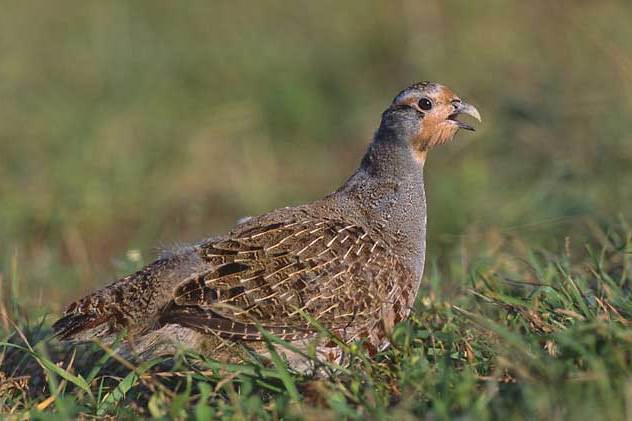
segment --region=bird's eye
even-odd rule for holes
[[[427,111],[431,109],[433,105],[432,104],[431,100],[428,100],[430,99],[423,97],[425,98],[421,98],[418,103],[419,106],[422,110]]]

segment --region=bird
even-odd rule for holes
[[[428,152],[435,147],[452,140],[460,129],[475,131],[474,127],[458,119],[459,115],[468,115],[481,122],[480,114],[476,107],[464,101],[446,86],[426,81],[412,84],[401,91],[382,114],[380,123],[356,171],[334,192],[307,204],[276,209],[260,216],[245,218],[227,233],[169,251],[143,268],[70,304],[52,327],[58,339],[78,343],[95,341],[118,346],[120,354],[139,360],[176,353],[180,349],[190,349],[226,363],[244,362],[248,351],[269,356],[269,334],[295,346],[294,350],[284,348],[279,351],[290,369],[308,371],[316,361],[344,364],[344,344],[360,343],[372,356],[386,349],[395,325],[408,317],[415,303],[424,270],[427,214],[423,172]],[[315,350],[310,358],[305,358],[305,349]]]

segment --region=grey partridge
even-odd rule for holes
[[[426,232],[426,202],[424,190],[423,167],[429,150],[452,139],[459,129],[474,130],[471,126],[457,119],[458,114],[467,114],[481,121],[476,107],[464,102],[444,85],[428,82],[414,84],[403,90],[383,113],[381,123],[358,169],[338,190],[315,202],[299,206],[282,208],[240,223],[226,235],[211,238],[161,257],[139,271],[121,279],[71,304],[53,327],[59,339],[81,342],[97,339],[110,345],[124,329],[128,336],[119,349],[121,353],[142,359],[175,352],[179,347],[191,348],[221,361],[234,362],[241,360],[240,345],[265,354],[264,330],[303,349],[311,344],[318,357],[340,362],[342,355],[339,347],[321,334],[316,322],[347,343],[359,340],[372,352],[384,349],[394,325],[408,316],[416,298],[424,267]],[[304,371],[306,362],[298,353],[282,350],[291,367]]]

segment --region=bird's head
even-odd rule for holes
[[[473,127],[468,124],[457,119],[460,114],[466,114],[480,121],[481,117],[476,107],[465,102],[447,87],[436,83],[428,82],[420,82],[409,86],[397,95],[388,109],[383,113],[381,126],[380,130],[385,130],[388,135],[406,139],[410,144],[418,160],[424,161],[428,150],[436,146],[450,141],[460,129],[475,131]]]

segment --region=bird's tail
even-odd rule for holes
[[[62,317],[54,323],[52,327],[55,333],[55,336],[62,340],[78,341],[78,342],[90,340],[98,338],[103,338],[109,334],[113,334],[112,330],[113,324],[112,322],[116,321],[116,314],[108,303],[110,294],[107,287],[87,296],[69,306]]]
[[[180,253],[159,259],[140,270],[105,287],[89,295],[70,305],[59,320],[53,324],[55,335],[62,340],[83,341],[99,339],[107,343],[115,340],[119,332],[127,328],[131,330],[148,327],[164,305],[172,299],[171,289],[182,280],[201,268],[203,264],[191,248]]]

